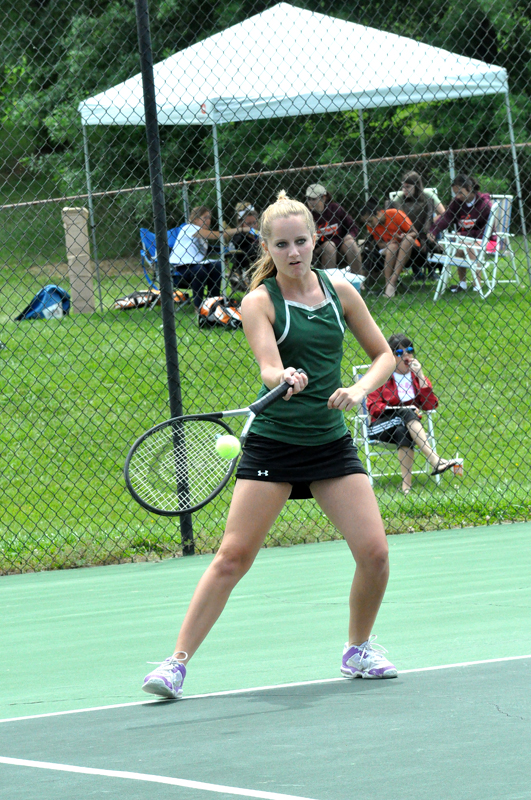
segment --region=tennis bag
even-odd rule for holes
[[[205,327],[213,327],[217,326],[227,329],[239,329],[242,325],[242,320],[240,308],[235,300],[222,297],[208,297],[202,304],[199,310],[198,319],[198,324],[200,328]]]
[[[116,300],[113,305],[113,309],[124,310],[128,310],[148,306],[152,308],[161,302],[160,297],[160,290],[152,288],[148,290],[142,290],[136,291],[131,294]],[[188,296],[180,290],[174,290],[174,301],[177,306],[187,303],[189,300]]]
[[[37,294],[20,314],[14,318],[17,322],[26,319],[42,319],[61,318],[69,313],[70,307],[70,296],[65,290],[56,285],[47,285],[41,290]]]

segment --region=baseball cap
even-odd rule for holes
[[[306,190],[306,197],[312,199],[316,199],[322,196],[327,194],[327,190],[323,185],[319,184],[313,184],[308,186]]]

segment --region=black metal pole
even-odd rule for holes
[[[163,327],[169,395],[169,404],[171,417],[182,415],[182,400],[174,310],[173,286],[170,268],[165,203],[153,69],[153,61],[149,21],[148,0],[136,0],[136,14],[144,98],[145,120],[156,244],[161,297]],[[191,513],[180,517],[181,539],[184,556],[194,554],[192,518]]]

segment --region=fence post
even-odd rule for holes
[[[95,269],[98,289],[99,309],[103,314],[103,307],[101,287],[101,280],[98,255],[95,223],[90,168],[87,131],[84,123],[82,126],[85,164],[86,182],[87,186],[89,213],[90,224],[92,240]]]
[[[449,173],[451,184],[452,185],[455,178],[455,158],[454,153],[452,148],[450,146],[449,151]]]
[[[190,209],[189,204],[189,199],[188,186],[186,181],[183,181],[182,188],[182,193],[184,216],[184,221],[188,223]]]
[[[92,263],[90,257],[90,250],[88,228],[87,222],[89,214],[88,209],[83,208],[62,208],[62,218],[64,227],[72,309],[72,313],[93,313],[95,309],[94,296]]]
[[[146,134],[151,185],[152,201],[161,294],[161,302],[169,397],[170,415],[174,417],[182,415],[182,398],[174,307],[173,286],[170,268],[165,201],[153,66],[153,60],[148,8],[148,0],[136,0],[137,27],[144,99]],[[188,513],[179,517],[183,555],[193,555],[194,549],[192,514]],[[187,479],[183,480],[183,491],[187,493]]]
[[[358,119],[359,125],[362,160],[362,166],[364,189],[365,202],[369,201],[369,184],[367,160],[366,147],[365,133],[364,129],[363,110],[359,108],[358,113]]]

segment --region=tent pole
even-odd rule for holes
[[[97,246],[96,234],[92,193],[88,143],[88,138],[85,124],[82,123],[83,142],[85,163],[86,181],[88,198],[89,214],[89,222],[90,226],[94,260],[98,290],[99,304],[100,312],[103,313],[103,309],[101,283]]]
[[[509,97],[509,93],[507,90],[505,94],[507,120],[508,122],[512,156],[520,214],[522,231],[524,238],[524,247],[526,255],[528,278],[531,285],[531,265],[525,220],[524,210],[521,187],[518,163],[516,150],[511,110]]]
[[[219,229],[221,234],[220,243],[220,256],[222,276],[221,285],[221,292],[224,297],[227,289],[225,269],[225,253],[223,233],[225,227],[223,219],[223,212],[220,173],[220,167],[217,126],[215,118],[215,110],[213,110],[212,117],[212,130],[214,158],[217,207],[219,225]]]
[[[362,160],[363,164],[362,165],[364,188],[365,202],[369,201],[369,188],[368,169],[366,151],[366,145],[364,128],[363,115],[362,109],[358,109],[358,115],[361,146]]]

